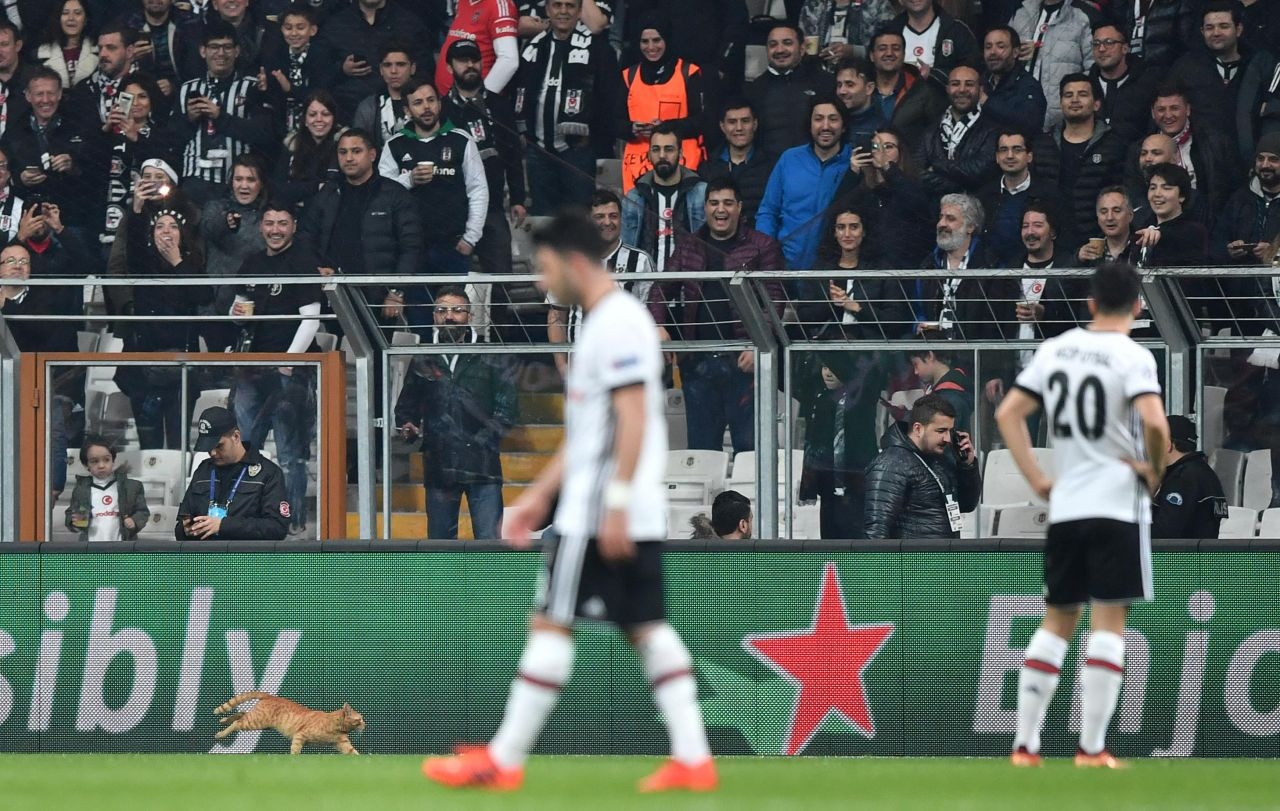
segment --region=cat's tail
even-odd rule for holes
[[[273,697],[272,694],[259,691],[251,691],[236,695],[228,701],[214,710],[214,715],[221,715],[230,711],[239,705],[253,699],[259,699]]]

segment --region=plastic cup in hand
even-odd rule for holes
[[[254,301],[248,296],[242,294],[235,297],[235,303],[241,314],[246,317],[254,315],[255,306]]]

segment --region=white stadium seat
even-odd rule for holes
[[[156,540],[161,539],[175,540],[174,533],[178,506],[160,506],[148,504],[151,514],[147,522],[139,531],[139,537]]]
[[[1007,449],[998,449],[987,452],[983,474],[983,491],[981,501],[984,505],[1001,506],[1029,505],[1034,504],[1042,505],[1046,503],[1035,495],[1014,461],[1011,452]],[[1051,476],[1053,472],[1053,451],[1049,448],[1033,448],[1033,452],[1041,468]]]
[[[996,535],[1001,538],[1045,538],[1049,524],[1047,507],[1030,505],[1007,507],[1000,509],[996,525]]]
[[[1280,540],[1280,508],[1268,508],[1262,512],[1258,535],[1261,538],[1273,540]]]
[[[1257,511],[1243,507],[1229,507],[1229,516],[1220,525],[1218,537],[1224,539],[1245,539],[1255,537],[1257,516]]]
[[[729,455],[722,451],[699,450],[668,451],[665,477],[668,487],[668,500],[677,503],[708,503],[725,488],[729,462]]]
[[[998,508],[980,504],[976,510],[962,514],[961,539],[971,540],[981,538],[990,538],[994,536],[995,521]]]
[[[711,512],[711,504],[669,504],[667,512],[667,533],[668,539],[686,539],[691,537],[692,533],[691,518],[700,513],[706,513],[709,519]]]
[[[1217,448],[1209,456],[1209,463],[1216,473],[1222,486],[1229,506],[1241,506],[1241,492],[1244,475],[1245,463],[1245,455],[1241,452],[1223,448]]]
[[[1244,471],[1243,490],[1240,505],[1257,512],[1271,506],[1272,484],[1271,451],[1266,449],[1252,451],[1248,455]]]

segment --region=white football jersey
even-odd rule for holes
[[[645,431],[640,455],[631,483],[632,492],[628,525],[630,538],[641,541],[666,539],[666,490],[664,480],[668,446],[664,412],[663,361],[655,323],[643,305],[632,296],[619,290],[607,295],[585,316],[575,342],[567,383],[565,414],[565,469],[554,526],[561,535],[595,536],[601,523],[605,488],[615,474],[614,450],[616,418],[612,408],[612,395],[617,388],[643,384],[645,397]]]
[[[1120,333],[1077,328],[1042,343],[1029,364],[1017,377],[1015,385],[1041,400],[1048,429],[1053,438],[1054,486],[1051,494],[1049,515],[1051,524],[1090,518],[1105,518],[1139,524],[1150,523],[1150,496],[1143,481],[1124,460],[1143,460],[1147,456],[1141,421],[1132,404],[1140,394],[1160,394],[1156,364],[1151,352]]]

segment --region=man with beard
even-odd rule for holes
[[[1053,207],[1044,201],[1032,200],[1022,216],[1021,239],[1025,252],[1021,265],[1030,275],[1021,279],[1021,293],[1014,306],[1018,328],[1016,337],[1025,340],[1052,337],[1076,325],[1077,319],[1074,310],[1077,303],[1082,306],[1088,292],[1075,280],[1034,275],[1037,270],[1071,266],[1069,254],[1058,256],[1054,244],[1058,236],[1057,216]]]
[[[353,126],[374,133],[380,146],[396,135],[408,122],[409,116],[405,108],[404,86],[416,75],[417,67],[410,53],[410,46],[395,39],[387,42],[377,56],[379,74],[383,83],[383,90],[362,100],[356,109],[352,120]]]
[[[410,124],[387,143],[379,162],[379,173],[409,189],[417,204],[423,234],[424,260],[421,272],[430,275],[464,275],[469,271],[470,257],[481,238],[489,206],[489,187],[478,149],[471,137],[441,118],[441,101],[435,87],[430,82],[411,80],[403,87]],[[411,305],[427,303],[416,299],[426,291],[415,287],[409,298],[410,307],[407,316],[412,324],[426,324],[423,308]]]
[[[994,159],[999,130],[979,105],[980,82],[977,70],[962,65],[951,71],[947,86],[950,108],[944,112],[936,129],[925,140],[917,160],[922,185],[936,197],[958,192],[975,193],[999,172]]]
[[[511,203],[511,217],[518,229],[527,215],[522,143],[517,133],[514,112],[507,97],[484,88],[481,72],[481,51],[473,42],[458,39],[447,51],[447,62],[453,77],[453,83],[443,102],[442,115],[449,123],[471,135],[483,162],[488,186],[489,209],[483,225],[483,233],[475,251],[483,273],[492,274],[511,272],[511,226],[503,209],[504,191],[509,192]]]
[[[1223,264],[1242,265],[1263,264],[1267,247],[1280,233],[1280,131],[1265,136],[1260,140],[1255,154],[1253,174],[1247,185],[1234,192],[1219,215],[1211,242],[1211,255],[1214,260]]]
[[[917,321],[917,332],[927,337],[952,337],[964,340],[987,339],[1011,339],[1015,333],[1006,322],[997,316],[996,308],[1000,302],[1017,301],[1018,285],[1009,278],[981,279],[969,277],[924,279],[909,280],[904,283]],[[980,237],[984,216],[980,201],[968,194],[949,194],[942,197],[936,231],[936,246],[923,261],[922,267],[933,269],[979,269],[994,268],[999,264]]]
[[[448,54],[455,43],[465,41],[472,43],[480,53],[479,65],[486,90],[495,95],[501,94],[515,75],[520,65],[520,59],[517,35],[517,18],[519,14],[515,0],[466,0],[452,4],[457,8],[440,52],[445,58],[438,62],[435,73],[435,83],[442,93],[449,93],[455,76],[448,63]]]
[[[1036,143],[1034,169],[1045,183],[1057,189],[1063,210],[1071,216],[1065,218],[1062,236],[1063,245],[1074,251],[1079,235],[1092,232],[1095,220],[1095,206],[1098,192],[1120,174],[1124,158],[1124,143],[1097,117],[1100,108],[1099,93],[1096,84],[1081,72],[1064,76],[1058,91],[1064,122],[1040,137]]]
[[[649,159],[654,168],[637,179],[635,186],[624,197],[622,209],[622,240],[629,245],[635,245],[653,258],[656,271],[665,270],[679,234],[696,232],[705,222],[704,209],[707,184],[701,177],[680,164],[681,147],[679,134],[668,121],[655,126],[650,139]]]
[[[395,421],[404,440],[421,438],[429,540],[457,540],[461,499],[466,497],[474,540],[498,540],[503,513],[501,441],[518,419],[518,399],[515,383],[516,366],[503,353],[445,353],[419,356],[412,363],[395,408]],[[438,346],[481,343],[481,337],[471,324],[472,306],[464,287],[451,285],[439,289],[432,310],[431,342]]]
[[[754,350],[738,352],[692,353],[682,358],[680,368],[686,404],[689,449],[719,450],[727,427],[735,453],[755,449]],[[667,269],[684,272],[751,271],[783,271],[782,247],[771,237],[741,224],[741,201],[732,179],[722,178],[707,185],[707,223],[695,234],[682,234]],[[648,306],[664,340],[668,339],[663,328],[673,311],[683,339],[709,342],[743,340],[748,334],[730,300],[726,285],[718,281],[690,281],[653,284]],[[780,316],[785,300],[781,285],[775,282],[765,285]]]
[[[791,148],[781,155],[771,174],[756,220],[757,230],[782,242],[789,269],[813,269],[823,226],[823,216],[849,166],[852,147],[844,141],[844,120],[839,101],[830,95],[817,95],[810,100],[807,117],[810,139],[808,144]]]
[[[1142,60],[1130,54],[1128,39],[1117,25],[1110,21],[1094,25],[1092,32],[1092,49],[1094,64],[1087,74],[1096,81],[1101,92],[1099,117],[1127,144],[1135,141],[1148,130],[1148,115],[1157,79],[1157,71],[1146,70]]]
[[[307,368],[282,366],[278,368],[238,367],[231,400],[235,415],[245,439],[256,447],[262,447],[269,431],[274,433],[277,462],[284,473],[289,505],[290,532],[296,534],[305,529],[307,518],[307,462],[314,424],[314,379]],[[304,353],[312,351],[323,299],[319,285],[309,284],[240,285],[230,315],[242,318],[236,349],[241,352]],[[238,271],[240,277],[317,276],[320,261],[309,244],[296,242],[297,223],[292,208],[270,200],[263,209],[259,229],[266,248],[245,258]],[[302,320],[269,320],[265,316],[311,316]]]
[[[1024,132],[1031,139],[1044,128],[1047,103],[1044,91],[1040,84],[1018,64],[1018,55],[1022,42],[1016,30],[1006,25],[994,28],[986,34],[983,44],[983,58],[986,70],[980,89],[980,102],[983,113],[999,126]]]
[[[106,123],[112,109],[118,105],[117,97],[122,89],[125,78],[132,72],[135,32],[118,24],[111,24],[102,28],[97,37],[98,51],[98,67],[88,79],[75,85],[68,93],[68,107],[76,115],[83,117],[84,130],[100,129],[105,133],[111,133],[114,123]]]
[[[906,421],[890,424],[882,440],[882,450],[867,468],[865,509],[866,535],[868,539],[934,538],[959,539],[962,525],[961,513],[976,509],[981,487],[981,479],[976,462],[976,456],[968,434],[954,431],[956,409],[938,394],[928,394],[915,401]]]
[[[876,73],[872,96],[874,103],[880,105],[885,120],[904,134],[903,149],[913,149],[923,140],[924,134],[934,123],[946,108],[947,100],[942,88],[938,83],[925,81],[917,68],[904,62],[904,38],[900,30],[883,30],[873,36],[870,46],[871,59]]]

